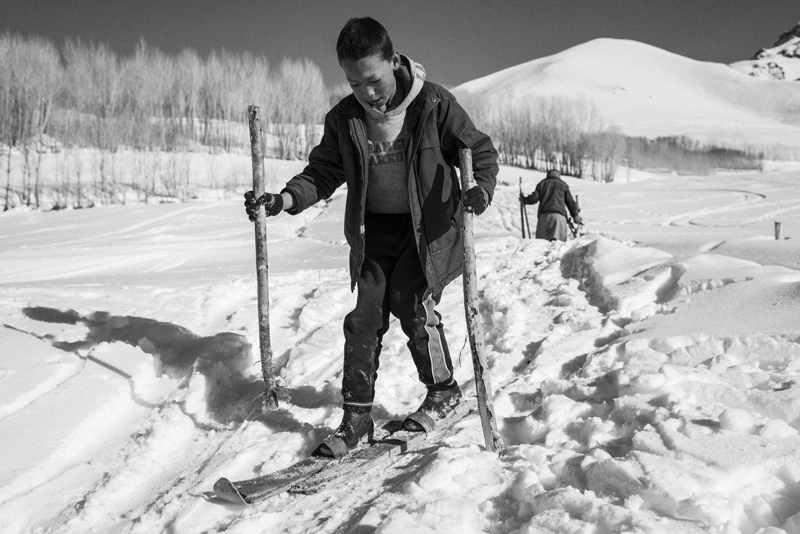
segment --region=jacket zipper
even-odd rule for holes
[[[414,141],[410,160],[408,160],[408,172],[413,173],[413,177],[416,183],[417,204],[420,208],[419,223],[422,230],[425,234],[426,248],[427,246],[427,233],[423,216],[421,212],[421,207],[423,204],[421,197],[421,186],[416,168],[418,147],[421,141],[421,131]],[[417,131],[424,127],[424,123],[428,116],[432,111],[433,107],[429,107],[426,111],[424,108],[424,102],[422,103],[417,120],[411,130],[417,129]],[[429,254],[425,253],[425,264],[421,266],[428,282],[429,286],[433,288],[436,284],[431,284],[431,278],[433,278],[432,267],[430,260]],[[425,95],[425,99],[432,99],[433,97]],[[417,238],[417,246],[419,246],[419,242]]]

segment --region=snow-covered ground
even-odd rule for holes
[[[500,428],[507,447],[500,455],[484,452],[479,418],[470,416],[440,445],[401,456],[386,472],[358,478],[309,496],[280,495],[248,509],[221,503],[209,495],[217,477],[245,478],[277,470],[305,456],[340,419],[341,322],[356,298],[349,290],[341,223],[345,192],[297,217],[282,216],[269,221],[271,328],[277,370],[292,399],[275,412],[261,410],[253,236],[240,202],[118,206],[75,211],[14,213],[0,219],[0,532],[73,533],[325,532],[356,533],[575,533],[650,532],[800,533],[800,271],[800,170],[697,178],[672,176],[603,184],[569,180],[583,207],[589,233],[565,244],[519,239],[518,176],[530,192],[542,173],[504,167],[493,206],[476,223],[481,308]],[[385,337],[375,414],[401,416],[415,408],[423,394],[396,324]],[[446,290],[441,307],[460,382],[468,386],[472,372],[465,331],[461,286],[458,280]],[[774,240],[775,221],[782,222],[783,240]]]

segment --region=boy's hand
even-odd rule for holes
[[[466,211],[475,213],[477,215],[482,214],[489,205],[488,193],[484,189],[477,185],[475,185],[466,192],[463,199],[463,204]]]
[[[251,222],[255,222],[258,210],[261,205],[265,205],[266,216],[274,216],[280,213],[283,208],[283,200],[280,194],[265,193],[256,199],[253,191],[247,191],[244,195],[245,199],[244,203],[248,217]]]

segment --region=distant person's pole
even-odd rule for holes
[[[523,204],[523,211],[525,218],[525,223],[527,234],[528,239],[533,239],[533,236],[531,232],[529,221],[529,217],[527,209],[527,205]]]
[[[503,447],[502,439],[498,431],[494,413],[492,392],[487,368],[483,335],[478,305],[476,261],[473,232],[473,213],[464,211],[463,215],[462,230],[464,245],[464,262],[463,273],[464,301],[468,335],[471,349],[478,404],[487,451],[494,452]],[[472,169],[472,155],[470,149],[460,149],[460,160],[461,188],[463,194],[475,185]]]
[[[256,214],[255,231],[259,333],[261,363],[262,373],[265,384],[265,406],[271,410],[277,409],[279,399],[286,399],[286,394],[277,384],[274,376],[269,321],[268,255],[267,248],[266,216],[264,207],[260,206]],[[259,198],[265,193],[265,186],[262,141],[259,107],[251,104],[248,109],[253,177],[253,186],[254,198]]]
[[[779,222],[775,221],[774,226],[775,240],[780,240],[781,238],[781,222]]]
[[[520,197],[519,203],[520,209],[521,229],[522,239],[526,239],[525,224],[525,206],[524,201]],[[523,193],[522,186],[522,177],[519,177],[519,191],[521,197]],[[528,238],[530,238],[530,234],[528,234]]]

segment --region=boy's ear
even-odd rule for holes
[[[401,64],[400,56],[398,51],[395,51],[392,56],[391,60],[392,68],[395,71],[399,69]]]

